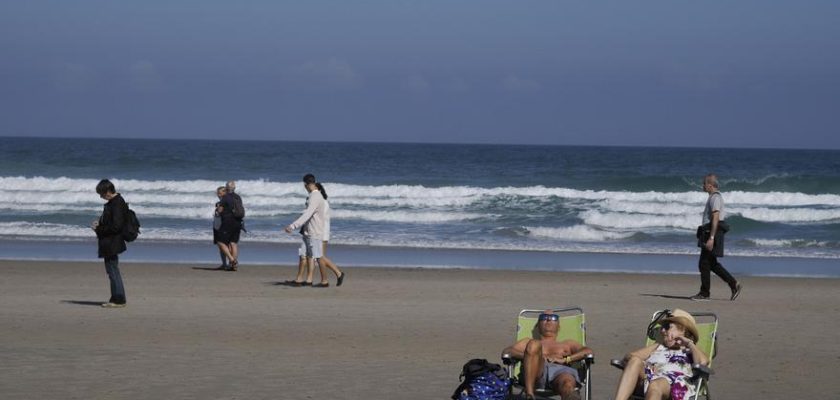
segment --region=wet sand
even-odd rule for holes
[[[648,318],[655,309],[668,308],[715,312],[720,316],[719,355],[715,360],[711,394],[718,399],[840,397],[835,367],[840,361],[840,345],[836,333],[840,328],[840,279],[742,278],[745,288],[737,302],[728,302],[729,290],[714,276],[711,302],[692,302],[679,297],[697,293],[698,276],[463,270],[348,268],[345,286],[324,289],[287,287],[276,283],[293,278],[295,267],[244,266],[236,273],[210,271],[211,265],[121,264],[129,302],[125,309],[103,309],[97,305],[108,298],[108,281],[101,263],[20,262],[0,260],[0,392],[3,399],[440,399],[447,399],[457,385],[461,364],[474,357],[498,360],[500,350],[513,340],[516,313],[522,308],[579,305],[587,312],[589,346],[596,352],[593,380],[595,400],[612,398],[619,373],[608,361],[642,345]]]

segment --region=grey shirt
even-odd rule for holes
[[[724,209],[724,204],[722,196],[719,191],[714,193],[710,194],[706,203],[704,211],[702,217],[702,223],[703,225],[707,224],[711,222],[712,214],[714,211],[718,211],[719,215],[719,221],[725,220]]]

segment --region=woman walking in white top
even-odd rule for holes
[[[330,237],[330,208],[326,192],[321,183],[316,183],[317,187],[322,194],[325,200],[324,215],[324,234],[322,244],[322,256],[319,262],[319,270],[321,277],[321,283],[322,287],[327,287],[329,284],[327,278],[328,274],[325,268],[329,268],[336,276],[337,282],[336,286],[342,286],[345,277],[345,273],[339,269],[340,268],[327,257],[327,248]]]
[[[312,266],[311,262],[313,259],[318,262],[322,275],[322,282],[312,287],[328,287],[329,283],[325,280],[326,276],[323,269],[324,266],[333,269],[339,280],[338,286],[342,283],[344,276],[330,260],[322,261],[324,248],[324,237],[329,234],[325,232],[328,208],[325,190],[312,174],[308,174],[303,177],[304,186],[309,193],[306,209],[299,218],[285,228],[286,233],[291,233],[301,227],[304,252],[309,261],[310,271]]]

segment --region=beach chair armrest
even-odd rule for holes
[[[692,364],[692,368],[696,376],[701,377],[704,379],[709,380],[710,376],[714,374],[714,372],[712,368],[705,365],[699,364]]]
[[[613,359],[610,361],[610,365],[622,370],[625,368],[626,364],[625,360],[621,359]]]
[[[581,362],[587,365],[588,366],[595,363],[595,359],[594,354],[588,354],[579,362]]]
[[[504,365],[509,366],[515,364],[516,362],[510,355],[510,354],[505,353],[507,354],[502,354],[501,360]]]

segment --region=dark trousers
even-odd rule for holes
[[[120,304],[126,303],[126,298],[123,283],[118,265],[118,256],[111,256],[104,259],[106,271],[109,276],[111,296],[109,302]]]
[[[710,296],[710,271],[715,273],[729,285],[730,289],[734,289],[737,283],[735,279],[718,261],[714,253],[709,251],[704,246],[701,250],[699,262],[699,269],[701,277],[701,286],[699,294],[703,296]]]

